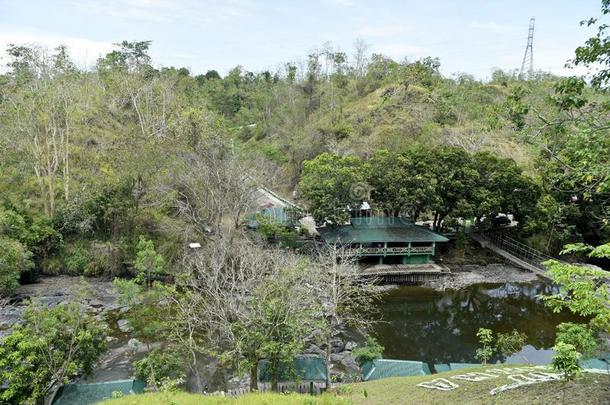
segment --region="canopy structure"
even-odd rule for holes
[[[395,360],[387,359],[377,359],[366,363],[362,366],[363,380],[366,381],[392,377],[408,376],[427,375],[431,373],[426,363],[418,361]]]
[[[326,381],[326,367],[324,359],[317,357],[311,357],[301,356],[294,358],[292,367],[282,367],[279,371],[278,381],[284,382],[300,380],[301,381]],[[270,363],[266,360],[261,360],[259,363],[259,381],[263,382],[267,382],[271,381]]]
[[[348,253],[361,257],[375,256],[379,258],[379,263],[383,263],[383,257],[398,256],[401,264],[418,264],[427,263],[435,253],[436,243],[448,242],[447,238],[425,227],[416,225],[408,219],[399,217],[385,217],[373,216],[371,217],[359,217],[351,218],[350,224],[337,226],[325,226],[317,229],[325,243],[334,244],[338,243],[349,247]]]
[[[122,393],[123,395],[134,394],[139,394],[143,393],[146,384],[142,381],[136,380],[120,380],[115,381],[85,384],[67,384],[60,388],[51,404],[56,405],[86,405],[95,404],[113,397],[113,393]]]

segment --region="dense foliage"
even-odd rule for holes
[[[0,347],[0,380],[8,382],[7,388],[0,391],[0,404],[42,403],[54,385],[66,383],[77,374],[88,375],[92,370],[94,364],[105,349],[105,329],[93,317],[88,315],[75,302],[50,308],[33,304],[28,307],[24,315],[24,323],[15,327],[14,331],[2,340]]]
[[[485,218],[489,221],[500,213],[513,214],[516,220],[523,222],[533,215],[540,190],[534,181],[524,175],[512,159],[500,159],[487,152],[478,152],[472,155],[457,147],[441,147],[433,149],[421,149],[408,153],[395,153],[382,150],[377,152],[369,159],[323,154],[312,160],[305,162],[299,186],[301,197],[308,202],[314,217],[319,221],[327,219],[337,223],[345,222],[352,210],[357,210],[363,201],[370,202],[374,209],[390,216],[406,215],[415,221],[427,218],[433,221],[434,228],[438,230],[452,220],[475,218],[477,223]]]

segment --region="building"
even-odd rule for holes
[[[332,244],[339,243],[350,253],[362,260],[384,264],[425,264],[430,262],[436,251],[436,244],[447,242],[447,238],[425,227],[416,225],[408,219],[397,217],[389,217],[371,216],[351,218],[350,224],[346,225],[319,227],[318,231],[322,239],[327,243]]]

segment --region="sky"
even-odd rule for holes
[[[510,70],[520,68],[526,44],[529,18],[536,17],[533,50],[534,68],[558,74],[571,74],[564,67],[567,60],[573,57],[574,49],[583,43],[592,31],[579,25],[580,21],[600,14],[600,0],[455,0],[388,1],[384,0],[311,0],[307,1],[275,0],[258,1],[250,0],[0,0],[0,64],[5,67],[7,60],[4,50],[8,44],[37,44],[50,49],[60,44],[67,45],[79,66],[85,68],[94,64],[97,58],[113,49],[112,44],[124,40],[152,40],[151,55],[156,66],[188,67],[195,75],[214,68],[222,74],[239,64],[249,71],[277,70],[286,62],[303,63],[308,54],[330,42],[335,49],[353,56],[355,40],[361,40],[369,46],[369,52],[380,53],[399,61],[429,56],[440,58],[442,73],[448,76],[465,72],[481,79],[489,78],[495,68]]]

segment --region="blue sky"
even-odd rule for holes
[[[463,72],[487,79],[494,67],[512,69],[520,67],[526,42],[529,18],[535,16],[534,59],[535,68],[563,74],[565,61],[572,57],[575,47],[583,43],[590,31],[578,25],[580,20],[599,15],[600,4],[599,0],[423,1],[379,1],[349,0],[271,1],[238,0],[210,1],[184,0],[0,0],[0,56],[8,43],[37,43],[50,49],[61,43],[68,45],[79,64],[84,67],[93,63],[98,56],[112,50],[112,43],[124,40],[153,40],[152,55],[156,66],[185,66],[195,73],[203,73],[210,68],[225,73],[237,64],[254,71],[268,69],[274,71],[285,61],[303,62],[308,54],[329,40],[334,47],[352,55],[354,41],[361,39],[370,46],[370,52],[382,53],[398,60],[432,56],[440,57],[444,75]]]

